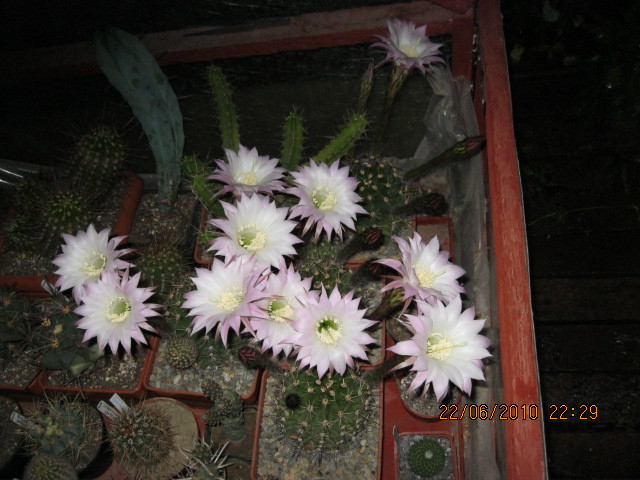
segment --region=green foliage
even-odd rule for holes
[[[71,174],[74,187],[91,195],[103,193],[113,182],[121,172],[125,157],[125,144],[115,129],[102,125],[91,129],[77,141],[72,157]]]
[[[316,163],[325,163],[329,166],[335,161],[349,154],[354,147],[357,141],[363,137],[368,127],[368,121],[363,114],[354,114],[349,120],[346,126],[319,152],[313,157]]]
[[[28,420],[34,424],[34,428],[23,428],[22,430],[25,440],[25,449],[32,455],[43,453],[61,456],[70,461],[77,468],[87,461],[87,456],[96,449],[102,438],[102,427],[100,415],[95,408],[81,402],[63,397],[55,398],[48,397],[36,403],[32,412],[27,416]]]
[[[167,459],[168,454],[176,448],[175,434],[169,417],[161,410],[152,405],[138,404],[126,409],[113,419],[109,432],[109,440],[114,456],[128,472],[141,472],[154,470]]]
[[[185,369],[194,365],[198,359],[199,355],[199,346],[197,340],[191,336],[171,336],[166,341],[166,359],[169,364],[178,369]]]
[[[294,441],[298,448],[311,451],[333,451],[349,447],[364,430],[370,421],[373,413],[370,387],[363,381],[360,375],[354,372],[348,372],[343,376],[336,373],[328,373],[318,379],[317,372],[309,370],[291,370],[278,377],[274,376],[278,401],[275,415],[283,424],[283,436],[290,441]]]
[[[444,469],[445,463],[445,452],[443,448],[437,441],[425,438],[418,441],[411,445],[408,454],[408,460],[411,471],[415,474],[423,478],[431,477],[438,474]]]
[[[181,176],[180,165],[184,144],[183,120],[176,95],[154,57],[136,37],[115,27],[109,27],[95,36],[97,63],[110,82],[122,95],[132,109],[135,116],[139,121],[149,141],[156,163],[156,170],[158,177],[158,194],[162,205],[169,209],[176,198]]]
[[[284,124],[283,137],[284,137],[280,163],[286,170],[291,171],[295,170],[301,161],[303,148],[304,136],[304,129],[302,116],[293,110],[287,117]]]
[[[23,480],[74,480],[78,478],[77,473],[69,461],[62,457],[56,455],[46,454],[39,454],[31,458],[24,471]]]
[[[234,104],[232,98],[232,90],[226,77],[221,68],[214,66],[210,66],[208,70],[208,79],[213,95],[216,106],[221,138],[222,147],[237,152],[240,144],[240,140],[238,120]]]

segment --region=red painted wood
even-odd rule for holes
[[[509,404],[528,405],[541,403],[533,324],[522,194],[516,153],[506,56],[499,5],[499,0],[480,0],[478,4],[478,22],[485,81],[487,153],[493,232],[492,245],[500,324],[500,347],[502,358],[502,376],[504,392],[504,402]],[[537,420],[521,419],[505,422],[506,460],[507,477],[515,479],[547,479],[546,461],[542,417]]]

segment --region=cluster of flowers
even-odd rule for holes
[[[210,178],[225,184],[220,194],[233,193],[233,203],[221,202],[226,218],[209,220],[221,233],[210,248],[216,255],[210,269],[198,268],[192,281],[196,289],[186,294],[183,306],[193,318],[192,331],[215,332],[226,346],[230,329],[239,334],[247,332],[275,355],[292,356],[304,367],[316,368],[320,377],[332,369],[343,375],[347,366],[354,367],[354,359],[367,360],[367,346],[376,342],[365,330],[374,325],[351,292],[343,296],[336,286],[331,292],[310,290],[312,279],[302,277],[286,259],[296,255],[295,245],[303,241],[291,232],[303,221],[302,238],[315,226],[314,242],[324,233],[329,238],[334,234],[342,238],[344,228],[354,229],[356,215],[368,213],[358,204],[357,182],[337,160],[330,166],[312,161],[290,174],[288,185],[285,181],[285,170],[277,166],[279,160],[259,155],[256,150],[240,146],[238,151],[226,150],[227,162],[217,161],[218,168]],[[403,292],[405,311],[414,302],[418,314],[404,313],[403,323],[414,336],[389,348],[392,352],[409,357],[396,368],[410,367],[416,374],[410,389],[432,384],[438,400],[447,393],[450,381],[469,394],[472,379],[483,379],[482,359],[488,356],[489,339],[479,334],[485,321],[476,319],[473,308],[462,311],[461,293],[465,290],[457,283],[465,270],[449,262],[449,253],[440,249],[437,237],[425,245],[418,232],[408,241],[394,236],[401,252],[401,260],[387,259],[378,261],[399,273],[380,293],[396,289]],[[145,320],[156,314],[156,305],[144,303],[152,294],[152,290],[138,287],[139,274],[129,277],[129,264],[119,257],[130,251],[116,249],[123,237],[108,240],[109,230],[97,233],[91,225],[86,232],[64,236],[63,252],[53,261],[59,268],[57,286],[63,290],[70,289],[79,305],[75,311],[82,317],[76,325],[86,330],[84,341],[96,337],[101,349],[107,345],[116,352],[119,342],[129,352],[132,340],[146,343],[141,330],[154,330]],[[428,41],[423,27],[397,20],[389,22],[390,37],[374,45],[386,51],[388,56],[381,63],[392,62],[402,78],[412,67],[424,71],[424,66],[441,60],[437,55],[440,45]],[[272,197],[276,192],[298,197],[298,204],[291,208],[277,206]]]

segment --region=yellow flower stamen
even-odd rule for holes
[[[225,291],[216,298],[211,299],[225,312],[228,313],[235,311],[239,307],[242,302],[244,298],[242,292],[239,288],[236,288]]]
[[[337,343],[342,336],[342,326],[338,319],[326,315],[322,320],[317,323],[316,328],[316,335],[319,341],[327,345],[333,345]]]
[[[432,333],[427,340],[427,347],[426,351],[427,355],[436,360],[443,361],[449,358],[455,348],[465,346],[466,342],[459,344],[453,344],[444,333]]]
[[[107,261],[107,257],[102,253],[97,251],[93,251],[90,255],[89,254],[83,263],[82,271],[88,276],[92,278],[98,278],[102,273],[106,265]]]
[[[244,172],[241,172],[234,176],[234,180],[238,183],[250,186],[258,185],[258,177],[252,170]]]
[[[275,322],[280,323],[286,323],[288,318],[292,318],[294,311],[288,302],[285,298],[280,298],[272,300],[269,304],[267,310],[269,315]]]
[[[432,270],[427,267],[421,266],[413,266],[415,272],[418,278],[420,285],[428,288],[433,286],[433,284],[437,278],[446,272],[443,270],[433,274]]]
[[[129,317],[131,313],[131,304],[126,297],[115,297],[109,301],[107,308],[106,319],[111,323],[121,323],[126,321]]]
[[[329,188],[322,186],[317,186],[313,191],[311,197],[314,207],[320,210],[326,211],[327,210],[332,210],[337,204],[337,199],[333,192]]]
[[[237,236],[238,242],[239,245],[251,252],[255,252],[263,249],[267,242],[267,237],[264,231],[254,224],[248,224],[239,228]]]

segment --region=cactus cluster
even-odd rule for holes
[[[23,473],[23,480],[76,480],[78,477],[77,473],[69,461],[64,458],[57,455],[47,454],[38,454],[30,459]]]
[[[86,467],[99,447],[102,440],[102,423],[101,418],[97,410],[89,405],[76,400],[64,397],[56,398],[50,397],[36,403],[32,412],[28,414],[27,419],[33,424],[32,428],[22,428],[25,441],[25,449],[32,455],[43,453],[61,456],[68,460],[77,471]]]
[[[438,474],[445,468],[445,452],[443,447],[435,440],[425,438],[413,443],[409,449],[408,456],[408,461],[411,471],[416,475],[423,478],[428,478]]]
[[[199,347],[196,339],[190,336],[171,336],[166,341],[165,354],[167,362],[175,368],[180,369],[185,369],[194,365],[198,359],[199,355]]]
[[[121,137],[114,128],[99,124],[80,137],[76,143],[72,158],[73,164],[71,168],[72,182],[75,188],[83,191],[90,195],[101,193],[111,186],[123,168],[125,156],[125,145]]]
[[[337,373],[327,373],[320,379],[315,371],[293,369],[275,378],[278,400],[275,415],[281,420],[284,438],[291,442],[299,449],[307,451],[328,452],[348,448],[359,436],[364,431],[372,416],[372,400],[370,387],[363,381],[361,376],[354,372],[346,372],[344,376]]]
[[[176,442],[171,421],[165,413],[154,405],[146,405],[142,403],[127,408],[113,419],[109,433],[109,443],[116,459],[129,472],[138,472],[144,474],[144,472],[154,471],[167,460],[168,455],[176,448]]]
[[[206,424],[211,425],[223,425],[230,441],[238,441],[244,438],[245,433],[244,428],[243,404],[240,395],[232,389],[223,389],[218,383],[211,379],[208,379],[202,382],[202,389],[205,396],[210,399],[213,403],[212,407],[204,414],[203,419]]]

